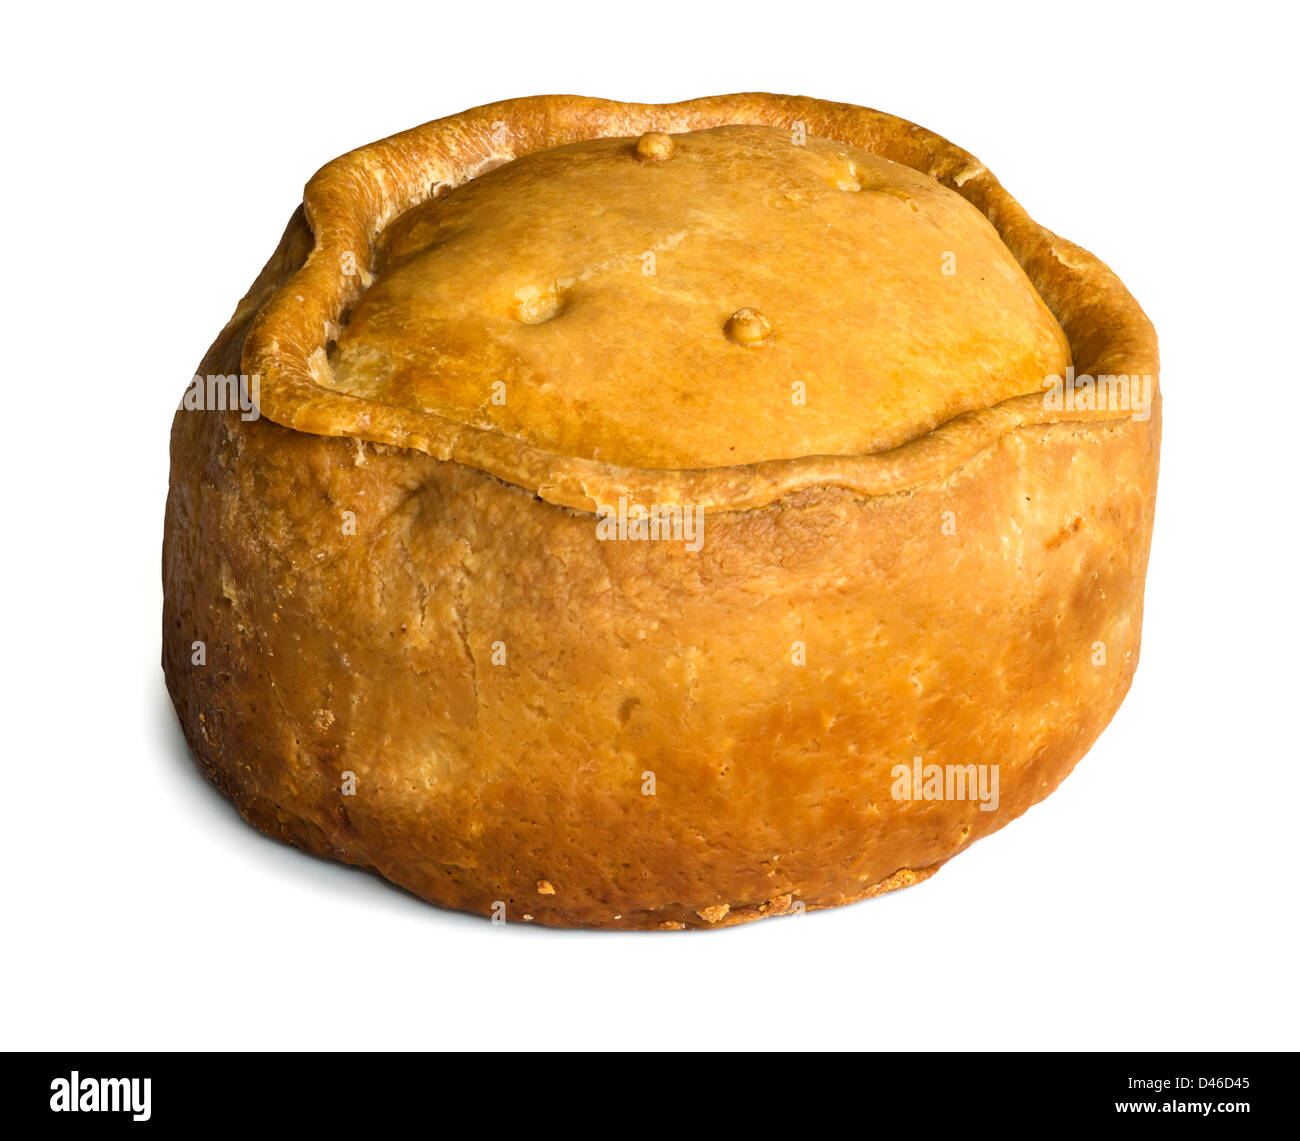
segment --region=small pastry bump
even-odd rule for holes
[[[552,283],[546,286],[526,286],[516,291],[512,309],[514,318],[524,324],[533,325],[542,324],[554,318],[563,310],[565,299],[557,283]]]
[[[729,339],[738,345],[749,346],[760,344],[770,337],[772,330],[771,324],[762,313],[752,308],[745,307],[738,310],[729,318],[724,327],[724,332]]]
[[[639,160],[649,162],[663,161],[671,157],[675,150],[675,143],[670,135],[660,132],[651,132],[642,135],[637,141],[635,148],[635,155]]]

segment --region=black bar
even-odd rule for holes
[[[1235,1053],[1170,1053],[796,1054],[617,1054],[149,1053],[7,1053],[1,1086],[4,1117],[44,1131],[158,1130],[288,1125],[298,1132],[409,1124],[413,1113],[423,1134],[479,1127],[492,1132],[503,1126],[562,1125],[607,1133],[638,1125],[669,1129],[771,1124],[788,1118],[806,1130],[845,1128],[845,1118],[859,1122],[863,1133],[912,1125],[924,1136],[937,1125],[1034,1125],[1047,1130],[1097,1125],[1150,1131],[1170,1125],[1235,1136],[1262,1130],[1294,1132],[1298,1100],[1295,1054]],[[78,1107],[70,1108],[75,1073]]]

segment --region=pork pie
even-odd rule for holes
[[[915,883],[1053,791],[1113,716],[1136,668],[1161,431],[1154,329],[1116,276],[1092,254],[1038,226],[973,155],[902,119],[860,107],[761,93],[651,106],[565,96],[515,99],[444,118],[343,155],[313,176],[279,246],[200,365],[174,420],[164,548],[164,674],[181,723],[201,766],[256,827],[317,854],[372,869],[426,900],[510,922],[629,929],[709,928],[846,903]]]

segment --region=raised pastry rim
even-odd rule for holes
[[[958,416],[897,448],[868,454],[785,458],[733,466],[678,470],[622,466],[555,453],[527,442],[430,413],[337,392],[317,382],[327,346],[368,284],[373,239],[398,216],[436,192],[526,153],[597,137],[636,136],[653,130],[675,133],[735,123],[795,128],[910,165],[965,197],[988,217],[1065,330],[1079,374],[1159,375],[1155,331],[1136,301],[1111,270],[1091,253],[1038,225],[975,157],[934,133],[881,111],[798,96],[749,93],[709,97],[672,104],[637,104],[574,96],[537,96],[489,104],[420,126],[350,152],[324,166],[304,189],[304,212],[315,242],[306,263],[263,307],[244,341],[242,371],[259,376],[259,408],[271,421],[296,430],[412,449],[483,470],[555,504],[586,511],[617,502],[691,504],[707,510],[750,510],[812,485],[839,485],[865,497],[896,493],[943,477],[1008,432],[1043,423],[1127,419],[1128,410],[1049,410],[1040,393],[1030,393]]]

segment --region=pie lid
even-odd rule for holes
[[[1155,334],[1133,298],[1098,259],[1036,225],[977,160],[930,132],[878,111],[802,98],[754,94],[654,106],[560,96],[507,101],[431,123],[337,158],[311,179],[303,203],[316,242],[305,266],[266,304],[245,341],[243,370],[258,374],[261,413],[288,428],[415,449],[477,467],[552,502],[587,511],[615,501],[689,503],[716,510],[756,507],[805,486],[834,483],[867,495],[892,493],[947,473],[1007,431],[1033,423],[1128,416],[1127,410],[1054,407],[1044,396],[1044,381],[1075,364],[1081,372],[1156,374]]]

